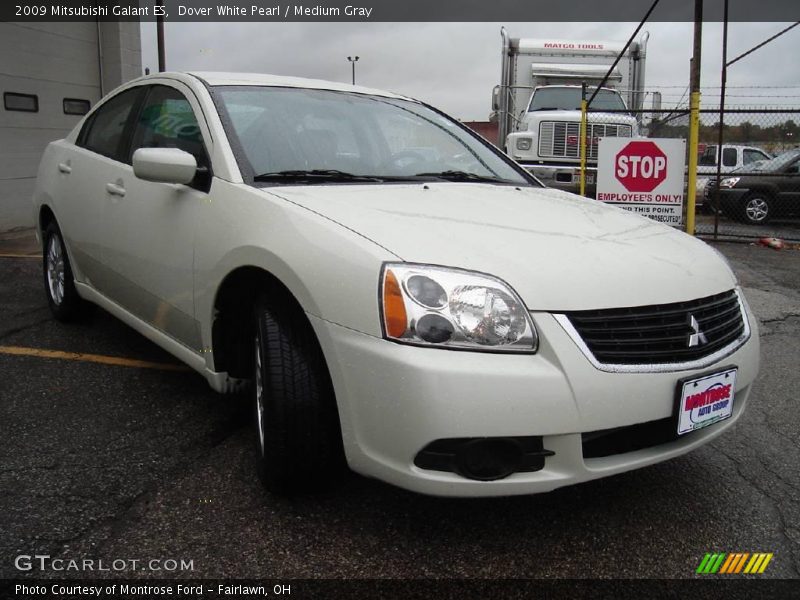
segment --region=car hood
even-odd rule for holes
[[[538,110],[525,113],[522,118],[523,121],[535,120],[546,121],[569,121],[580,122],[581,118],[581,113],[580,109],[570,110],[562,110]],[[634,117],[626,113],[620,113],[590,112],[587,117],[588,122],[593,123],[603,123],[608,122],[617,123],[630,124],[636,121]]]
[[[597,201],[551,189],[450,182],[421,184],[290,186],[263,190],[306,208],[372,240],[404,261],[457,267],[495,275],[512,286],[531,310],[562,311],[659,304],[703,297],[731,289],[737,283],[725,260],[707,244],[672,228]]]

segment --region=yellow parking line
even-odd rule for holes
[[[89,362],[117,366],[173,371],[189,371],[188,367],[179,364],[163,363],[120,357],[83,353],[79,353],[14,346],[0,346],[0,354],[45,358]]]
[[[5,253],[0,253],[0,258],[18,258],[39,259],[43,258],[41,254],[27,254]]]

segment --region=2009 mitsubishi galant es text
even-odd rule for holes
[[[641,467],[686,453],[726,430],[742,415],[759,365],[756,323],[729,267],[716,251],[687,235],[619,209],[544,187],[508,158],[453,119],[420,102],[389,93],[342,84],[262,75],[206,73],[164,73],[137,79],[110,93],[65,139],[49,144],[40,166],[34,204],[44,251],[44,282],[52,312],[63,321],[79,315],[86,301],[103,307],[204,375],[220,393],[252,389],[260,476],[272,491],[290,493],[324,485],[345,467],[420,493],[456,496],[490,496],[540,492]]]

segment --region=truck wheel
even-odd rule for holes
[[[60,229],[54,221],[45,228],[44,237],[43,272],[45,290],[50,310],[57,320],[64,322],[73,320],[80,315],[86,303],[79,296],[75,288],[73,274]]]
[[[267,490],[281,494],[292,494],[323,489],[330,486],[343,470],[345,463],[336,401],[326,364],[317,340],[302,311],[288,303],[262,298],[257,305],[254,366],[254,400],[256,416],[258,473]]]
[[[772,198],[765,193],[755,192],[748,195],[744,200],[742,204],[741,215],[741,220],[746,223],[753,225],[760,225],[768,222],[772,215]]]

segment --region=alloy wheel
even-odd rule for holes
[[[59,307],[63,301],[65,288],[65,266],[60,237],[54,233],[49,238],[46,261],[48,289],[52,300]]]
[[[261,349],[260,336],[257,334],[255,342],[255,387],[257,419],[257,423],[259,439],[259,449],[262,456],[265,454],[265,435],[263,419],[264,417],[264,392],[262,376],[262,368]]]
[[[769,211],[769,207],[766,201],[762,198],[757,197],[748,200],[745,206],[745,210],[748,220],[754,223],[759,223],[765,220]]]

